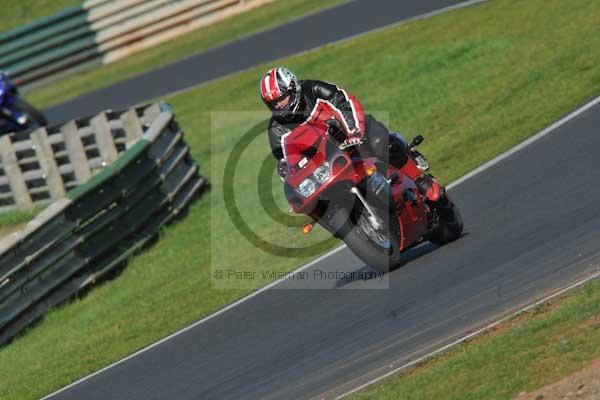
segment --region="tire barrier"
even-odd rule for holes
[[[160,113],[159,103],[118,111],[107,111],[94,116],[71,121],[64,124],[41,128],[33,131],[14,133],[0,137],[0,212],[16,209],[29,210],[36,204],[41,205],[65,196],[67,191],[85,182],[94,174],[115,160],[120,154],[142,137],[144,131]]]
[[[272,0],[86,0],[83,4],[23,26],[0,34],[0,69],[8,71],[11,76],[25,85],[57,79],[65,75],[115,61],[183,34],[248,10]]]
[[[163,103],[159,113],[138,141],[125,151],[112,163],[81,185],[70,191],[67,196],[54,202],[27,225],[23,231],[11,235],[0,241],[0,344],[6,343],[50,308],[67,300],[117,269],[133,254],[149,242],[162,227],[184,212],[191,201],[199,196],[208,186],[208,181],[199,174],[199,168],[190,157],[187,145],[169,107]]]

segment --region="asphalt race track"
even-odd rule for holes
[[[283,399],[330,398],[389,370],[389,364],[399,365],[435,349],[595,270],[600,262],[600,169],[598,163],[600,104],[491,168],[457,186],[450,192],[463,211],[467,234],[458,241],[441,248],[426,245],[407,254],[408,264],[390,274],[390,288],[386,290],[267,290],[218,316],[56,395],[51,399],[107,399],[116,400],[179,399]],[[310,268],[328,271],[357,271],[366,267],[344,248]],[[358,280],[342,286],[347,289],[365,289],[376,286],[376,282]],[[280,288],[293,289],[296,282],[286,281]]]
[[[102,89],[88,93],[69,101],[43,110],[50,122],[55,123],[82,116],[91,115],[105,109],[120,109],[172,93],[252,67],[256,65],[288,56],[400,21],[464,2],[464,0],[362,0],[346,3],[336,7],[251,36],[247,38],[221,46],[164,67]]]
[[[539,140],[452,189],[451,194],[462,210],[467,234],[460,240],[441,248],[426,244],[406,254],[407,265],[389,274],[389,290],[375,290],[376,281],[329,282],[329,288],[340,287],[351,290],[326,290],[294,289],[298,282],[286,281],[201,324],[50,397],[54,399],[118,400],[177,399],[288,399],[333,398],[379,375],[455,340],[535,300],[594,272],[600,264],[600,171],[598,164],[600,105],[596,105]],[[367,271],[367,267],[344,248],[310,267],[307,271]],[[89,94],[107,102],[112,101],[109,91]],[[176,77],[179,86],[186,87],[183,77]],[[453,2],[431,1],[439,6]],[[212,72],[208,69],[203,72],[209,80]],[[156,96],[145,94],[139,99]]]

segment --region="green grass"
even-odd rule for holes
[[[449,352],[425,362],[411,370],[388,378],[349,397],[354,400],[439,399],[452,400],[487,399],[512,399],[522,392],[529,392],[558,380],[582,368],[600,356],[600,281],[595,280],[550,309],[546,306],[517,317],[515,322],[505,322],[506,330],[458,346]]]
[[[389,112],[391,126],[410,135],[425,131],[427,140],[422,147],[442,181],[449,182],[528,137],[600,92],[600,10],[595,0],[528,0],[496,0],[384,31],[281,61],[303,76],[335,81],[357,95],[367,109]],[[213,111],[259,110],[258,116],[266,117],[257,94],[257,79],[270,65],[263,66],[170,98],[196,158],[213,183],[211,195],[192,206],[187,219],[166,229],[157,245],[134,259],[120,277],[97,288],[83,298],[49,313],[40,324],[0,351],[0,399],[34,399],[103,366],[247,294],[262,281],[247,282],[247,287],[229,290],[211,289],[211,267],[242,266],[253,269],[266,265],[287,271],[307,260],[267,255],[247,243],[233,228],[226,215],[220,190],[224,161],[249,122],[241,114],[209,114]],[[297,228],[291,229],[272,222],[257,205],[257,170],[269,153],[266,134],[248,147],[236,172],[238,200],[247,222],[264,238],[283,245],[299,246],[325,239],[322,229],[302,238]],[[280,207],[285,210],[279,187],[273,189]]]
[[[22,229],[25,225],[28,222],[41,212],[43,208],[41,207],[37,207],[30,211],[22,211],[18,210],[0,213],[0,238]]]
[[[27,222],[35,217],[42,209],[36,208],[31,211],[12,211],[4,213],[0,213],[0,229],[10,227],[21,224]]]
[[[0,27],[0,33],[15,28],[19,26],[53,14],[61,11],[66,8],[81,4],[81,0],[21,0],[17,1],[11,0],[2,0],[0,3],[1,12]]]
[[[95,68],[88,71],[69,76],[51,84],[26,91],[26,95],[31,102],[42,108],[65,101],[92,90],[108,86],[119,81],[165,65],[169,63],[195,54],[214,46],[238,39],[259,31],[282,24],[289,20],[321,10],[344,2],[349,0],[286,0],[272,3],[197,30],[113,63]]]

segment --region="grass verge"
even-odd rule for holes
[[[41,210],[40,208],[36,208],[31,211],[19,211],[19,210],[2,213],[0,215],[0,229],[9,227],[25,223],[34,218]]]
[[[27,222],[28,222],[41,212],[42,208],[35,208],[30,211],[19,211],[19,210],[0,213],[0,239],[4,236],[17,231],[24,227]]]
[[[53,14],[62,11],[63,9],[81,4],[81,0],[31,0],[9,1],[5,0],[0,3],[2,10],[2,17],[0,20],[0,33],[15,28],[19,26]]]
[[[334,81],[356,93],[368,110],[389,111],[391,126],[406,133],[427,132],[427,141],[422,148],[436,170],[432,171],[446,183],[453,180],[540,130],[588,99],[600,92],[600,10],[594,0],[529,0],[497,0],[390,29],[280,61],[296,70],[302,76]],[[210,202],[207,198],[192,206],[187,219],[166,229],[157,245],[132,260],[120,277],[90,292],[87,296],[49,313],[40,324],[0,351],[0,399],[33,399],[67,384],[243,296],[264,282],[258,281],[229,290],[218,290],[211,288],[211,266],[244,265],[254,269],[266,264],[287,272],[308,258],[275,257],[256,248],[242,238],[227,217],[221,194],[222,166],[250,122],[267,118],[257,94],[257,81],[267,64],[251,70],[170,98],[195,156],[213,183]],[[264,159],[270,161],[266,134],[248,146],[236,171],[237,200],[246,221],[263,239],[291,246],[303,246],[324,239],[321,229],[306,237],[271,220],[257,203],[257,172]],[[285,210],[281,190],[276,184],[273,191],[279,206]],[[259,110],[256,115],[240,114],[239,110]],[[231,114],[212,114],[213,109]]]
[[[26,95],[31,102],[42,108],[65,101],[87,92],[104,87],[120,81],[203,51],[209,48],[250,35],[259,31],[282,24],[292,19],[318,11],[344,2],[349,0],[286,0],[267,4],[217,23],[201,28],[190,33],[176,38],[150,49],[145,50],[113,63],[97,67],[88,71],[69,76],[47,85],[26,91]]]
[[[600,356],[600,280],[595,280],[573,294],[520,315],[478,338],[458,346],[443,355],[433,358],[404,373],[390,377],[349,397],[353,400],[430,399],[464,400],[471,399],[511,399],[523,392],[530,392],[545,385],[552,383],[581,369]]]

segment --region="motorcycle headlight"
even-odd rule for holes
[[[319,184],[321,184],[330,178],[331,175],[329,163],[326,162],[318,168],[317,168],[313,174],[314,177]]]
[[[310,178],[308,178],[303,181],[300,184],[297,189],[298,193],[304,197],[307,198],[314,194],[317,188],[317,184]]]

